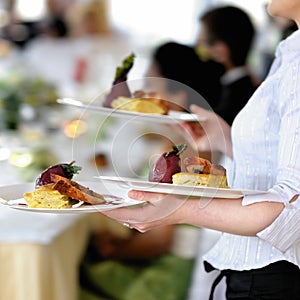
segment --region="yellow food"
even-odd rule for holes
[[[61,194],[56,190],[52,189],[52,184],[46,184],[48,185],[39,186],[32,192],[24,194],[24,199],[29,207],[32,208],[52,208],[61,209],[68,208],[73,207],[71,206],[79,201],[77,201],[72,199],[66,196]]]
[[[222,175],[205,174],[201,174],[186,172],[178,172],[180,173],[176,173],[172,176],[173,184],[185,185],[194,186],[203,186],[219,188],[229,188],[227,183],[227,179],[226,175]]]
[[[115,99],[114,99],[111,104],[112,108],[128,111],[135,112],[154,114],[167,114],[168,112],[168,108],[162,103],[160,99],[150,98],[133,98],[123,97],[119,97]]]

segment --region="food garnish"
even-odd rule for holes
[[[122,61],[122,66],[117,67],[112,85],[110,92],[106,95],[103,105],[105,107],[111,108],[111,102],[115,99],[121,96],[127,97],[131,97],[131,93],[127,83],[127,77],[129,72],[133,66],[135,57],[135,53],[132,53]]]
[[[181,171],[181,161],[180,156],[183,151],[187,148],[187,144],[181,144],[176,146],[174,145],[172,150],[168,152],[164,152],[159,158],[155,164],[154,164],[149,173],[149,181],[153,182],[168,183],[172,183],[172,175]]]
[[[51,177],[52,174],[56,174],[64,177],[70,179],[72,179],[75,174],[79,173],[79,172],[82,168],[79,166],[74,165],[75,161],[73,161],[69,163],[60,163],[49,167],[41,173],[39,177],[36,180],[36,186],[40,186],[45,185],[50,183],[54,183]]]

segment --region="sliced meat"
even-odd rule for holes
[[[186,157],[184,160],[184,165],[187,171],[191,173],[204,174],[209,174],[211,170],[211,162],[206,159],[198,157]]]
[[[226,176],[226,170],[222,165],[216,164],[212,164],[209,160],[199,157],[189,157],[185,158],[184,163],[186,170],[191,173],[204,174],[211,174],[215,175]]]
[[[97,204],[101,204],[106,202],[103,196],[102,195],[95,192],[86,187],[81,185],[76,182],[55,174],[51,174],[51,178],[54,183],[54,184],[52,188],[58,191],[62,194],[79,201],[83,201],[92,204],[96,205]]]

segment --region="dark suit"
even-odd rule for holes
[[[214,107],[214,111],[224,119],[227,123],[231,125],[235,117],[239,112],[243,108],[254,92],[257,86],[254,83],[252,78],[248,74],[244,74],[244,75],[236,80],[229,83],[223,84],[219,103]]]

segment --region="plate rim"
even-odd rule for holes
[[[27,206],[23,205],[12,205],[0,204],[10,208],[19,210],[23,211],[41,213],[65,214],[94,213],[107,211],[124,207],[130,207],[137,206],[143,204],[140,200],[139,203],[124,203],[117,205],[100,209],[97,207],[101,205],[102,204],[92,205],[89,207],[82,207],[82,206],[75,208],[66,208],[62,209],[54,208],[31,208]]]
[[[238,198],[245,195],[252,194],[263,194],[267,191],[257,190],[238,189],[224,188],[218,188],[203,186],[194,186],[165,183],[152,182],[141,179],[125,177],[111,176],[102,175],[94,177],[101,180],[113,182],[118,182],[123,181],[125,185],[127,181],[127,183],[128,187],[134,189],[138,190],[143,190],[150,185],[154,185],[159,188],[153,190],[166,190],[172,187],[190,192],[188,194],[183,191],[180,191],[176,193],[174,193],[174,189],[172,191],[174,194],[181,194],[179,195],[206,197],[200,194],[206,194],[210,196],[215,195],[220,195],[215,197],[220,199],[221,195],[225,198]],[[142,189],[136,184],[144,185],[146,186]]]
[[[86,104],[79,100],[74,99],[67,97],[62,98],[58,98],[57,103],[76,107],[99,112],[103,114],[111,113],[110,114],[111,117],[121,117],[125,118],[134,117],[144,117],[145,119],[158,120],[164,123],[188,122],[205,122],[206,118],[195,114],[175,111],[171,110],[170,112],[178,115],[178,117],[170,115],[152,114],[143,113],[120,110],[98,106],[86,102]],[[189,116],[189,118],[185,118],[182,116]]]
[[[117,204],[111,206],[107,206],[110,204],[101,204],[91,205],[81,206],[74,208],[66,208],[62,209],[54,208],[31,208],[23,204],[15,204],[11,205],[11,204],[0,203],[0,206],[2,206],[14,209],[30,212],[42,213],[65,214],[93,213],[104,211],[111,210],[123,207],[131,207],[143,204],[146,202],[144,201],[139,201],[134,199],[128,198],[130,197],[124,198],[123,199],[123,203]],[[15,188],[20,188],[24,187],[24,191],[21,193],[17,199],[23,199],[23,193],[27,192],[27,188],[34,188],[34,182],[25,182],[23,183],[19,183],[0,186],[0,199],[2,193],[1,193],[4,189]],[[88,185],[89,184],[97,184],[97,181],[82,181],[82,180],[77,183]],[[122,198],[120,196],[112,194],[109,195],[112,196]],[[102,205],[103,210],[98,208]],[[8,200],[15,200],[13,199],[5,199]],[[103,194],[108,196],[108,194]]]

